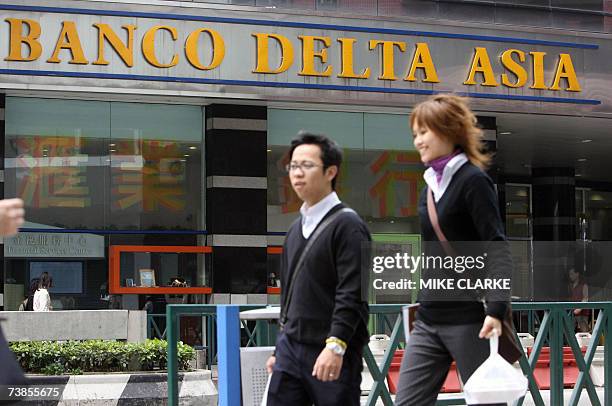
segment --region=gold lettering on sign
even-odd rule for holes
[[[382,64],[382,73],[377,79],[384,80],[397,80],[394,69],[394,48],[397,46],[402,53],[406,50],[406,43],[397,41],[369,40],[369,49],[374,50],[378,45],[382,45]]]
[[[114,50],[128,67],[133,67],[133,54],[134,32],[137,26],[131,25],[123,25],[122,27],[127,33],[127,45],[123,43],[116,33],[112,29],[109,25],[100,23],[95,23],[92,25],[98,29],[98,59],[92,63],[95,65],[109,65],[109,64],[104,55],[104,47],[106,42],[108,42]]]
[[[24,62],[37,60],[40,56],[42,52],[42,47],[38,39],[41,34],[41,25],[36,21],[27,19],[7,18],[5,20],[10,24],[10,31],[9,54],[4,60],[7,61],[17,61]],[[29,48],[29,56],[22,56],[22,44],[26,44]],[[24,35],[24,26],[28,26],[28,33]]]
[[[550,88],[552,90],[561,90],[560,85],[560,80],[563,78],[567,80],[568,87],[564,90],[576,92],[580,92],[581,90],[570,55],[563,53],[559,55],[559,60],[557,66],[556,72],[554,78],[553,83]]]
[[[466,85],[476,85],[475,75],[478,73],[482,74],[484,78],[483,82],[478,84],[485,86],[499,86],[499,85],[495,78],[488,53],[485,47],[476,47],[469,74],[467,80],[463,83]]]
[[[533,84],[529,87],[532,89],[546,90],[548,89],[544,82],[544,56],[547,54],[544,52],[529,52],[533,60]]]
[[[343,78],[347,78],[366,79],[370,77],[370,68],[366,67],[361,74],[357,75],[354,71],[354,45],[357,39],[349,38],[338,38],[337,42],[340,42],[341,46],[341,72],[337,77]]]
[[[62,24],[62,28],[53,53],[51,57],[46,61],[49,63],[60,63],[59,54],[62,49],[70,50],[72,58],[68,63],[73,64],[88,64],[88,61],[85,57],[75,23],[71,21],[64,21]]]
[[[156,67],[163,68],[169,68],[177,65],[179,60],[178,53],[173,55],[170,63],[166,64],[159,62],[155,53],[156,33],[161,30],[169,32],[173,41],[177,40],[178,36],[176,28],[168,26],[163,26],[155,26],[149,29],[145,34],[142,41],[142,51],[144,56],[148,63]]]
[[[436,83],[440,83],[430,52],[428,45],[425,43],[417,43],[415,53],[408,73],[404,80],[409,81],[416,81],[415,73],[417,69],[423,69],[424,73],[424,77],[423,82]]]
[[[502,53],[501,58],[502,65],[509,71],[516,76],[516,81],[512,82],[507,74],[505,73],[501,75],[503,85],[508,87],[515,88],[523,87],[527,81],[527,71],[518,62],[513,59],[513,54],[517,55],[520,62],[525,62],[525,52],[515,49],[508,49]]]
[[[299,35],[298,37],[302,42],[302,69],[297,75],[310,76],[316,76],[327,77],[331,76],[333,69],[331,66],[327,66],[323,72],[320,72],[315,69],[315,58],[319,58],[322,64],[326,64],[328,57],[328,48],[331,43],[330,37],[309,36]],[[320,51],[315,51],[315,42],[319,42],[323,43],[323,47]]]
[[[225,57],[225,44],[223,38],[217,31],[206,28],[201,28],[191,33],[187,38],[185,44],[185,52],[188,62],[197,69],[204,70],[212,70],[219,66]],[[210,64],[206,65],[201,64],[198,54],[198,42],[202,33],[206,33],[210,37],[212,45],[212,58]]]
[[[294,52],[292,44],[286,37],[277,34],[259,33],[253,33],[252,36],[256,38],[256,45],[257,49],[256,54],[256,68],[252,71],[253,73],[276,74],[284,72],[290,68],[293,63],[294,57]],[[269,65],[269,42],[270,38],[274,40],[279,44],[281,53],[281,61],[279,67],[273,71]]]

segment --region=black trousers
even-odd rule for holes
[[[360,406],[360,393],[361,373],[363,368],[362,359],[362,349],[348,348],[343,358],[342,370],[338,380],[330,382],[323,382],[312,376],[312,371],[316,360],[325,345],[310,345],[298,343],[283,334],[277,339],[276,352],[276,362],[269,386],[267,404],[269,406],[285,405],[294,406],[305,406],[309,405],[324,406],[341,405]]]

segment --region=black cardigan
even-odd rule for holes
[[[504,233],[498,202],[493,183],[489,176],[479,168],[468,161],[454,174],[450,183],[439,201],[435,203],[440,227],[452,246],[453,242],[482,242],[481,246],[489,253],[494,252],[493,256],[488,254],[486,261],[486,278],[497,279],[512,278],[512,257]],[[453,301],[450,297],[442,300],[426,290],[419,293],[421,305],[418,311],[418,317],[431,324],[455,324],[476,323],[484,321],[485,309],[481,302],[462,300]],[[487,303],[486,314],[502,320],[509,306],[510,292],[496,290],[484,292]],[[427,187],[421,193],[419,204],[419,213],[424,244],[428,241],[439,241],[429,219],[427,208]],[[442,247],[437,244],[438,252]]]
[[[362,285],[362,244],[371,241],[370,233],[363,221],[353,213],[343,213],[330,224],[316,240],[303,264],[303,268],[297,276],[283,332],[297,342],[324,346],[326,337],[334,336],[346,342],[350,347],[360,349],[368,340],[367,324],[368,316],[367,291],[361,292],[368,287]],[[302,233],[300,218],[290,228],[287,234],[281,259],[281,303],[284,303],[288,285],[296,263],[307,242]],[[338,204],[326,214],[317,227],[334,212],[346,206]]]

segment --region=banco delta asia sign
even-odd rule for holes
[[[516,37],[482,36],[477,33],[436,32],[399,28],[380,28],[278,20],[272,21],[216,16],[165,14],[45,7],[41,13],[37,7],[0,5],[0,74],[127,80],[143,82],[172,82],[193,85],[221,85],[254,87],[298,88],[323,90],[418,94],[449,91],[483,94],[487,97],[569,102],[595,104],[599,102],[581,97],[584,87],[584,58],[598,49],[598,45]]]

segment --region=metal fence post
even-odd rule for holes
[[[218,374],[219,378],[218,382],[219,406],[240,406],[241,402],[240,361],[240,329],[239,306],[225,305],[219,305],[217,308],[217,320]]]
[[[606,325],[604,343],[604,406],[612,406],[612,366],[611,368],[612,358],[611,354],[612,348],[612,304],[607,304],[603,311],[605,312],[607,321]]]
[[[551,404],[556,405],[563,405],[563,392],[564,388],[563,383],[563,340],[562,319],[564,310],[551,303],[552,323],[549,331],[550,343],[549,353],[550,365],[550,394]]]
[[[178,406],[178,368],[177,345],[177,333],[178,329],[177,316],[173,305],[168,305],[166,309],[167,328],[167,347],[168,357],[167,361],[168,363],[167,367],[168,379],[168,406]]]

